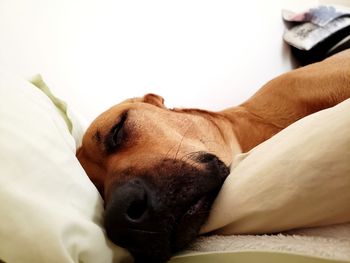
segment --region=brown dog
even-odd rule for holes
[[[350,51],[345,51],[322,62],[310,65],[287,73],[269,82],[247,101],[240,105],[217,113],[195,109],[168,109],[164,106],[162,97],[152,94],[145,95],[143,98],[129,99],[113,107],[102,114],[91,124],[84,137],[82,146],[77,153],[77,157],[105,200],[105,225],[109,238],[116,243],[130,250],[139,261],[162,261],[167,259],[171,253],[182,248],[195,237],[207,217],[211,205],[227,175],[234,156],[241,152],[246,152],[304,116],[333,106],[350,97]]]

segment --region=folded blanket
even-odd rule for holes
[[[268,140],[256,147],[248,153],[238,156],[229,176],[226,180],[215,201],[211,210],[208,221],[202,228],[202,233],[215,231],[220,234],[255,234],[276,233],[293,229],[322,226],[350,222],[350,98],[334,107],[316,113],[299,120]]]
[[[261,252],[265,253],[268,252],[267,257],[271,257],[271,252],[276,253],[280,253],[294,255],[300,255],[325,259],[335,260],[350,261],[350,223],[330,226],[304,229],[291,231],[272,235],[240,235],[222,236],[216,235],[198,238],[195,242],[191,244],[186,252],[181,253],[182,256],[195,255],[199,253],[228,252],[238,253],[247,252],[255,254],[256,252],[261,257]]]

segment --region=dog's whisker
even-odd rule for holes
[[[176,160],[178,154],[181,146],[185,137],[192,126],[194,124],[192,123],[186,130],[182,137],[178,147],[175,155],[174,160]]]
[[[163,161],[167,159],[168,156],[172,149],[174,149],[177,145],[178,144],[174,144],[173,146],[169,148],[169,149],[165,155],[165,158],[164,156]]]
[[[190,152],[186,154],[183,155],[180,159],[181,161],[185,161],[197,154],[199,154],[203,152],[204,151],[193,151],[195,152]]]
[[[185,137],[185,133],[182,137],[178,147],[175,155],[174,160],[176,160],[177,156],[183,141]]]

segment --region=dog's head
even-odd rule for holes
[[[229,172],[229,166],[232,160],[232,150],[229,144],[231,131],[224,132],[225,129],[230,129],[221,115],[205,111],[189,109],[168,109],[164,106],[162,97],[152,94],[148,94],[141,98],[127,100],[111,108],[99,116],[91,125],[84,136],[82,146],[77,153],[77,157],[105,200],[105,225],[108,236],[113,242],[130,250],[135,257],[155,261],[167,259],[171,253],[181,248],[194,238],[207,217],[212,203]]]

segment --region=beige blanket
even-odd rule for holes
[[[273,233],[307,227],[325,226],[340,223],[350,222],[350,98],[335,107],[316,113],[300,120],[246,154],[239,156],[213,205],[209,219],[202,229],[202,233],[214,231],[221,234],[248,234]]]

